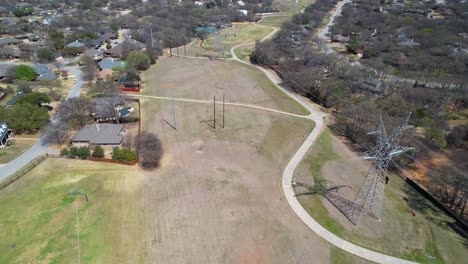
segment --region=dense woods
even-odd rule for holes
[[[404,139],[404,144],[415,147],[417,152],[403,156],[401,161],[405,164],[422,155],[427,155],[427,149],[450,151],[466,151],[468,147],[468,126],[466,125],[468,104],[468,90],[465,83],[456,78],[435,78],[421,77],[428,72],[424,69],[417,69],[418,74],[411,75],[409,70],[407,78],[398,77],[384,62],[376,63],[370,58],[360,60],[363,65],[351,65],[346,57],[335,52],[327,52],[326,44],[315,35],[323,25],[336,1],[318,0],[307,8],[304,13],[295,15],[292,20],[284,23],[280,32],[270,41],[257,43],[255,51],[251,54],[251,62],[269,67],[278,73],[286,86],[333,111],[332,130],[349,138],[360,151],[366,150],[373,142],[373,138],[366,134],[375,129],[380,115],[384,120],[389,131],[398,124],[409,112],[413,113],[410,123],[413,128]],[[450,201],[448,205],[463,216],[466,202],[466,179],[461,182],[457,172],[468,169],[466,161],[456,164],[458,170],[441,170],[450,175],[434,183],[431,190],[443,201]],[[440,56],[433,60],[430,54],[434,50],[422,45],[418,49],[414,63],[428,67],[429,62],[437,66],[437,60],[445,60],[445,63],[457,63],[449,56]],[[346,26],[339,30],[339,24],[332,29],[345,35],[358,30],[350,21],[358,19],[371,23],[373,16],[345,14],[340,23]],[[351,37],[347,46],[357,41],[354,46],[359,47],[364,41],[365,33]],[[359,3],[366,3],[370,10],[379,9],[380,1],[355,1]],[[451,22],[458,26],[460,21],[449,21],[433,27],[437,31],[442,31],[444,27],[451,27]],[[434,88],[426,87],[426,82],[438,80],[441,84]],[[440,73],[452,69],[445,64],[440,63]],[[407,28],[407,32],[420,26],[416,23]],[[443,84],[452,83],[450,90]],[[391,27],[397,28],[401,25],[392,24]],[[435,66],[429,72],[434,75]],[[356,5],[350,5],[347,12]],[[421,42],[430,42],[430,38]],[[456,30],[463,30],[463,26]],[[459,77],[466,78],[465,74]],[[372,45],[379,43],[375,41]]]

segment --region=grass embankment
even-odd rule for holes
[[[1,235],[0,246],[1,250],[0,263],[75,263],[78,259],[78,246],[77,231],[79,234],[80,257],[83,263],[113,263],[123,261],[130,263],[136,263],[141,261],[138,212],[135,197],[131,194],[137,192],[138,187],[135,183],[135,167],[124,166],[84,161],[56,159],[49,158],[42,163],[32,171],[0,192],[0,231]],[[83,196],[72,196],[67,193],[74,188],[85,191],[90,201],[88,203]],[[77,230],[77,220],[80,228]]]
[[[451,220],[418,193],[413,190],[395,175],[391,175],[389,183],[386,187],[382,221],[378,223],[375,219],[365,218],[358,226],[354,226],[346,220],[337,212],[332,214],[330,210],[334,210],[323,197],[315,196],[298,196],[299,201],[313,218],[333,233],[351,242],[376,251],[419,262],[428,263],[459,263],[468,257],[465,245],[467,243],[460,236],[453,232],[447,224]],[[339,145],[327,129],[318,139],[311,151],[301,163],[298,171],[306,171],[318,180],[329,179],[324,175],[339,174],[346,175],[346,177],[359,177],[363,179],[364,175],[359,175],[354,172],[353,163],[343,156],[343,145]],[[304,180],[308,183],[313,182],[313,177],[305,178],[301,175],[298,180]],[[340,172],[338,163],[345,164]],[[349,182],[333,182],[337,184],[349,184]],[[353,186],[354,192],[358,192],[357,186]],[[414,211],[414,216],[408,211]],[[341,256],[335,256],[339,260]]]

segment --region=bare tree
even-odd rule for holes
[[[81,62],[83,65],[81,68],[82,73],[83,71],[83,76],[85,80],[86,80],[90,83],[95,78],[98,71],[98,69],[96,63],[93,59],[86,56],[81,56]]]
[[[64,143],[68,138],[68,126],[66,123],[60,122],[54,122],[52,123],[51,123],[43,129],[42,134],[42,139],[41,137],[42,142],[51,143],[56,143],[60,145]]]
[[[153,169],[159,167],[161,159],[163,155],[163,150],[162,143],[156,135],[151,133],[144,132],[140,134],[136,140],[137,152],[138,152],[140,165],[145,169]]]
[[[74,98],[70,98],[63,102],[57,109],[56,117],[61,121],[68,124],[74,128],[80,128],[90,121],[91,117],[90,116],[90,103],[89,99],[81,97],[76,97]]]

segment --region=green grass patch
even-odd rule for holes
[[[214,34],[211,34],[204,43],[203,47],[210,50],[214,50],[219,51],[220,47],[219,48],[215,40],[217,36],[223,43],[225,51],[227,54],[231,48],[239,44],[250,43],[263,39],[266,36],[273,30],[271,27],[268,27],[251,23],[234,23],[232,28],[225,28]]]
[[[271,26],[275,27],[280,28],[283,23],[290,20],[292,13],[291,15],[287,15],[275,16],[264,17],[259,24],[264,25]]]
[[[0,257],[0,263],[76,263],[78,255],[77,246],[78,245],[76,220],[78,214],[79,222],[79,234],[82,263],[114,263],[119,260],[114,256],[115,251],[122,255],[127,251],[138,251],[140,246],[138,209],[134,209],[130,204],[131,200],[120,191],[128,188],[124,177],[137,177],[132,173],[133,167],[85,161],[56,159],[49,158],[17,181],[0,191],[0,232],[2,236],[0,243],[1,252]],[[84,190],[90,199],[88,203],[83,196],[69,196],[68,191],[73,188],[78,188]],[[123,234],[132,243],[126,244],[120,239]],[[131,224],[123,224],[122,218],[131,219]],[[141,259],[134,259],[129,262],[138,263]]]

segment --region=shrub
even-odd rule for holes
[[[88,147],[82,146],[84,147],[79,147],[78,150],[77,156],[81,159],[87,159],[89,157],[91,153],[89,147]]]
[[[137,117],[125,117],[121,118],[121,123],[127,123],[138,122],[139,120],[139,118]]]
[[[61,157],[68,156],[70,154],[68,148],[63,148],[62,150],[61,148],[60,155]]]
[[[93,152],[92,156],[95,157],[101,158],[104,157],[104,151],[102,147],[100,146],[95,146],[93,150]]]
[[[112,158],[113,160],[126,161],[135,161],[137,158],[137,154],[128,148],[122,147],[124,148],[114,147],[113,149]]]
[[[76,147],[71,147],[69,150],[69,155],[72,157],[74,157],[78,156],[78,148]]]
[[[163,155],[163,148],[160,140],[155,134],[143,132],[139,136],[136,140],[136,143],[139,156],[140,165],[145,169],[151,169],[159,167],[161,159]]]

